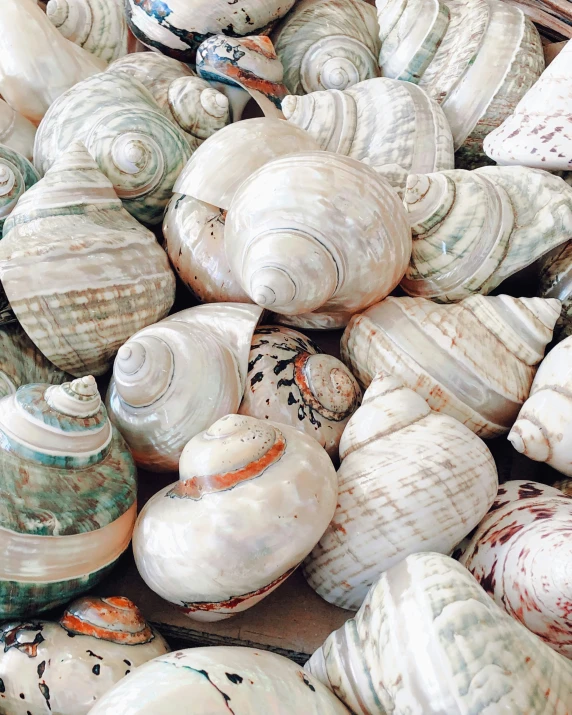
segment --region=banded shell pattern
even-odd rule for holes
[[[562,310],[555,329],[555,336],[556,340],[562,340],[572,335],[572,241],[568,241],[545,255],[539,264],[539,276],[538,295],[545,298],[556,298],[562,302]]]

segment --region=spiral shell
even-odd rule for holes
[[[343,90],[361,81],[380,75],[378,60],[380,45],[375,9],[360,0],[337,0],[334,4],[329,0],[302,0],[274,30],[271,35],[277,54],[284,67],[284,83],[291,93],[297,95],[327,89]]]
[[[441,554],[422,553],[412,555],[384,574],[372,588],[356,617],[331,634],[306,665],[305,669],[330,688],[357,715],[385,715],[389,713],[424,713],[485,715],[489,713],[552,715],[568,713],[572,707],[572,694],[569,687],[572,677],[572,664],[503,612],[459,563]]]
[[[158,471],[177,471],[182,451],[189,440],[224,415],[237,411],[244,391],[249,350],[253,333],[262,311],[256,306],[229,303],[194,307],[180,312],[135,334],[118,352],[107,397],[107,403],[111,418],[127,441],[137,464]]]
[[[0,144],[0,237],[6,219],[15,206],[20,196],[39,180],[39,176],[32,164],[22,155],[6,146]]]
[[[70,604],[59,621],[60,625],[70,634],[89,636],[112,643],[130,645],[148,644],[154,637],[153,631],[135,604],[125,597],[115,597],[101,598],[88,596],[79,599]]]
[[[135,466],[123,439],[110,423],[100,398],[94,378],[89,376],[61,385],[34,384],[25,386],[0,401],[0,561],[0,617],[23,616],[53,607],[89,589],[105,575],[129,543],[136,514]]]
[[[408,177],[404,200],[413,232],[413,250],[410,264],[400,286],[409,294],[444,302],[460,300],[473,293],[487,294],[508,277],[532,263],[547,252],[568,240],[572,234],[572,189],[562,179],[543,171],[520,167],[486,167],[471,172],[459,170]]]
[[[249,177],[235,193],[227,219],[225,233],[226,252],[233,274],[249,297],[257,304],[289,317],[300,316],[315,311],[333,316],[338,327],[343,326],[352,314],[387,295],[400,280],[410,255],[411,239],[404,212],[396,194],[376,172],[355,160],[326,152],[309,152],[289,156],[270,162]]]
[[[16,111],[0,98],[0,143],[12,149],[31,161],[33,157],[33,150],[36,128],[32,123]]]
[[[350,368],[362,386],[367,387],[377,372],[389,372],[423,397],[432,409],[456,418],[481,437],[492,437],[508,432],[529,392],[538,364],[542,359],[545,347],[551,340],[553,327],[559,314],[560,301],[535,298],[515,298],[503,295],[493,297],[474,295],[455,305],[439,305],[422,298],[387,298],[351,320],[343,336],[341,347],[342,359]]]
[[[239,415],[227,415],[189,441],[181,455],[179,481],[158,492],[141,511],[135,528],[133,546],[137,568],[148,586],[162,597],[180,606],[185,614],[197,620],[218,620],[250,608],[276,588],[292,573],[318,540],[334,513],[337,491],[335,470],[325,451],[315,440],[288,426]]]

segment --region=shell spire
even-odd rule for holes
[[[11,148],[0,144],[0,239],[5,221],[18,202],[19,198],[37,182],[40,177],[32,164],[23,156]]]

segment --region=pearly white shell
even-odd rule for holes
[[[33,165],[22,155],[7,146],[0,144],[0,239],[5,221],[16,205],[21,195],[35,184],[40,178]]]
[[[31,122],[13,109],[4,100],[0,99],[0,142],[21,154],[26,158],[31,161],[33,157],[33,150],[36,128]]]

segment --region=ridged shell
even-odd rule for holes
[[[181,455],[179,481],[158,492],[143,508],[136,524],[133,545],[137,567],[146,584],[162,597],[180,606],[185,614],[197,620],[219,620],[252,607],[281,584],[309,553],[326,528],[335,510],[337,487],[335,470],[325,450],[312,438],[288,426],[239,415],[227,415],[189,441]]]
[[[106,63],[63,37],[33,0],[3,0],[0,4],[0,24],[2,31],[0,38],[0,95],[17,111],[36,125],[40,123],[49,106],[61,95],[78,82],[104,69]]]
[[[20,196],[38,181],[40,177],[32,164],[22,155],[7,146],[0,144],[0,238],[5,221],[15,206]]]
[[[16,151],[31,161],[33,157],[33,149],[36,130],[34,124],[10,107],[4,100],[0,99],[0,143],[5,145]]]
[[[333,459],[337,459],[339,442],[348,421],[357,408],[361,399],[361,389],[348,368],[335,357],[323,353],[318,346],[301,333],[284,327],[264,326],[255,331],[250,353],[245,393],[239,410],[240,414],[287,424],[316,439],[327,451]]]
[[[485,139],[485,152],[499,164],[515,164],[557,171],[572,171],[572,119],[570,115],[570,106],[572,102],[572,80],[570,74],[570,65],[572,61],[572,39],[543,73],[541,77],[522,99],[509,117]]]
[[[508,432],[529,392],[538,364],[542,359],[545,347],[551,340],[553,327],[559,314],[559,301],[534,298],[517,298],[501,295],[496,297],[472,296],[455,305],[439,305],[422,298],[387,298],[351,320],[342,338],[342,358],[363,386],[367,387],[377,372],[389,372],[420,394],[434,410],[456,418],[482,437],[492,437]]]
[[[345,325],[352,314],[383,298],[394,289],[402,276],[410,256],[411,236],[405,213],[393,188],[372,169],[354,159],[327,152],[309,152],[288,156],[268,163],[244,181],[234,196],[227,218],[225,233],[226,252],[233,274],[249,297],[260,306],[286,316],[290,324],[301,324],[306,313],[328,314],[337,327]]]
[[[565,242],[572,236],[572,188],[561,179],[543,171],[520,167],[486,167],[473,171],[454,170],[408,178],[404,201],[413,233],[413,250],[410,264],[401,285],[408,294],[443,302],[458,301],[473,293],[488,294],[508,277],[527,266],[552,249]]]
[[[117,715],[128,702],[132,715],[173,715],[183,702],[192,704],[190,712],[213,715],[229,715],[229,712],[281,715],[350,715],[344,705],[313,677],[304,673],[298,665],[275,653],[239,647],[217,646],[219,647],[192,648],[159,658],[137,669],[136,673],[119,684],[92,709],[89,715]]]
[[[177,471],[181,454],[188,441],[223,416],[237,411],[244,391],[250,346],[254,330],[262,312],[257,306],[234,303],[220,303],[190,308],[174,314],[168,318],[137,333],[121,348],[115,361],[113,376],[107,396],[107,403],[111,418],[127,441],[138,465],[157,471]]]
[[[54,607],[89,589],[105,575],[129,543],[136,514],[136,475],[133,460],[122,438],[110,423],[99,396],[95,379],[90,376],[60,385],[31,384],[0,400],[0,617],[24,616]]]
[[[479,522],[493,503],[498,487],[497,471],[492,455],[484,443],[466,427],[451,417],[433,412],[422,398],[390,375],[381,373],[376,376],[365,393],[362,405],[347,423],[340,444],[341,467],[338,471],[339,492],[336,512],[329,527],[304,564],[304,573],[310,585],[326,600],[340,607],[357,610],[364,600],[371,585],[383,573],[412,553],[432,551],[448,554]]]
[[[566,715],[572,709],[572,664],[503,612],[459,563],[441,554],[424,553],[412,555],[383,575],[372,589],[357,616],[331,635],[305,666],[306,670],[332,689],[356,715],[385,715],[389,713],[417,713],[425,715],[491,715],[495,713],[510,715]]]
[[[303,0],[298,2],[290,13],[273,31],[271,35],[277,53],[284,67],[284,83],[292,94],[303,94],[319,90],[332,89],[343,90],[363,80],[379,76],[378,56],[380,47],[375,9],[360,0]]]
[[[142,84],[125,73],[105,72],[81,82],[52,104],[37,132],[34,153],[34,164],[42,175],[49,170],[60,155],[75,140],[82,141],[114,188],[125,207],[135,218],[149,224],[160,224],[176,179],[190,155],[189,136],[167,117]]]
[[[165,316],[174,301],[175,281],[166,257],[152,233],[136,222],[123,208],[112,187],[81,144],[75,143],[52,166],[44,178],[23,195],[5,224],[4,237],[0,244],[0,277],[12,308],[25,330],[44,355],[60,368],[76,375],[88,372],[99,375],[107,371],[117,350],[133,333]]]
[[[123,6],[123,0],[48,0],[46,12],[49,19],[64,37],[78,45],[90,53],[109,63],[128,53],[128,29]]]
[[[557,489],[539,483],[514,480],[503,484],[491,509],[459,553],[455,555],[494,599],[497,604],[562,655],[572,659],[572,575],[570,571],[572,560],[572,500]]]
[[[572,241],[568,241],[550,252],[541,260],[540,265],[538,295],[544,298],[556,298],[562,302],[562,310],[555,329],[555,339],[561,340],[572,335]]]
[[[287,119],[310,133],[324,150],[336,152],[362,161],[386,176],[387,165],[398,165],[404,170],[404,174],[415,173],[421,174],[455,168],[452,136],[446,118],[438,104],[412,83],[382,78],[374,78],[359,83],[343,91],[333,89],[300,96],[290,95],[283,101],[282,108]],[[404,182],[393,183],[391,173],[386,177],[398,191],[404,189]]]

